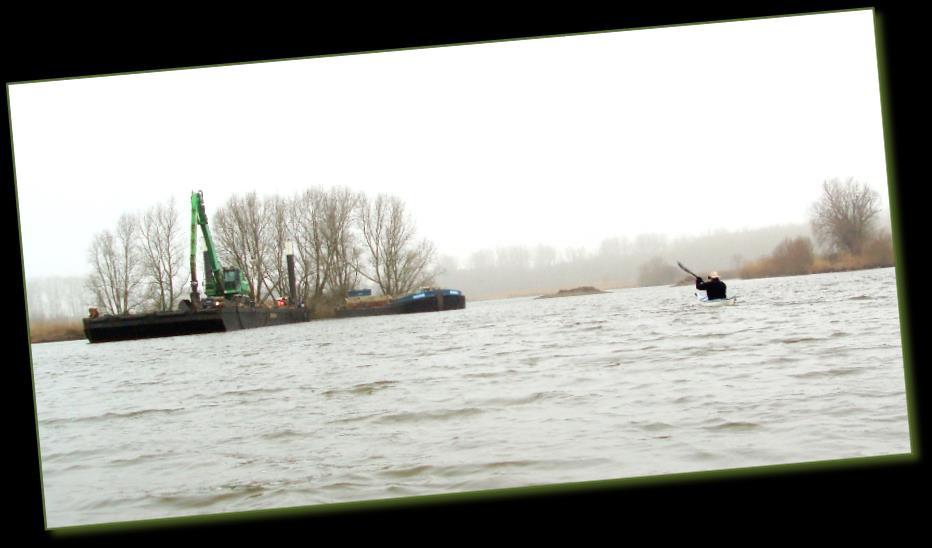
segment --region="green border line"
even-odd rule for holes
[[[907,416],[909,427],[911,451],[918,459],[921,445],[919,437],[919,416],[915,392],[915,377],[913,372],[912,345],[909,328],[913,320],[909,303],[904,260],[905,248],[900,211],[899,182],[894,152],[895,148],[892,115],[891,95],[888,80],[888,56],[884,46],[886,34],[886,29],[883,17],[872,8],[878,75],[886,173],[894,252],[895,274],[897,285],[897,297],[904,371],[905,393],[907,404]]]

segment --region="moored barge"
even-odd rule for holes
[[[307,307],[284,303],[296,303],[294,256],[289,253],[286,257],[288,268],[289,298],[277,300],[278,307],[270,308],[256,304],[252,299],[249,284],[241,269],[234,267],[223,267],[218,258],[209,229],[202,191],[191,193],[190,299],[183,299],[177,310],[132,314],[100,315],[96,308],[91,308],[89,317],[83,319],[84,332],[89,342],[93,343],[220,332],[305,322],[311,318]],[[200,296],[196,260],[198,227],[202,233],[206,248],[204,252],[205,296]]]
[[[372,297],[369,293],[347,297],[345,306],[336,311],[335,315],[339,318],[425,312],[431,312],[461,309],[465,308],[465,297],[461,291],[454,289],[426,287],[414,292],[395,298],[380,296]]]
[[[88,341],[92,343],[232,331],[238,330],[303,322],[310,320],[308,308],[292,306],[272,308],[244,305],[229,305],[227,306],[194,310],[157,312],[142,314],[105,315],[83,319],[84,331]]]

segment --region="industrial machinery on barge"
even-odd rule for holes
[[[84,333],[91,343],[219,332],[304,322],[310,319],[309,310],[301,303],[296,304],[295,292],[294,260],[292,255],[287,256],[290,294],[286,305],[270,308],[256,304],[251,298],[249,284],[239,267],[222,267],[210,233],[202,191],[192,192],[191,207],[190,298],[181,300],[177,310],[135,314],[102,315],[92,308],[89,317],[83,319]],[[197,273],[197,236],[199,230],[202,234],[205,244],[204,258],[205,272],[205,296],[201,298]]]

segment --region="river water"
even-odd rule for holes
[[[469,302],[463,311],[331,320],[237,332],[100,344],[77,341],[32,345],[44,497],[48,527],[286,507],[684,472],[910,453],[902,348],[893,268],[856,272],[751,280],[726,280],[739,306],[706,308],[694,302],[692,287],[658,287],[616,290],[606,294],[539,300],[530,298]]]

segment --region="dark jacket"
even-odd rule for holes
[[[705,290],[707,297],[709,300],[726,298],[726,289],[727,287],[725,283],[718,279],[712,279],[707,282],[703,282],[700,278],[696,278],[696,289]]]

